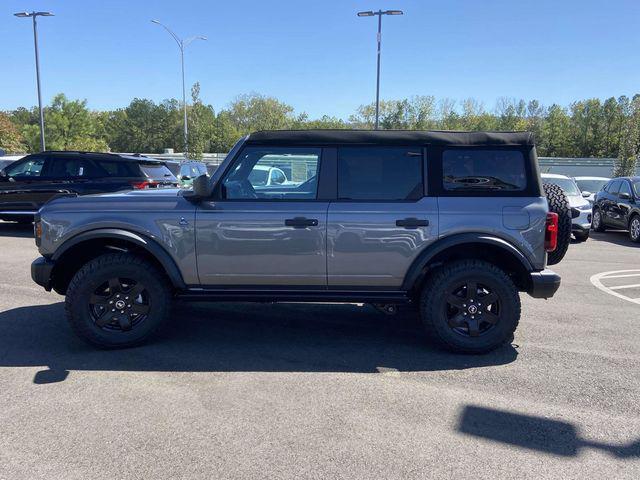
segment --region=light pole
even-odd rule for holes
[[[188,158],[188,136],[187,113],[186,98],[185,83],[184,52],[185,48],[191,43],[196,40],[207,40],[207,37],[203,36],[195,36],[184,39],[180,39],[171,29],[157,20],[151,20],[152,23],[162,26],[173,38],[176,42],[180,50],[182,75],[182,94],[183,100],[184,122],[184,152],[185,158]]]
[[[378,16],[377,48],[377,68],[376,91],[376,103],[375,126],[376,131],[379,127],[379,101],[380,79],[380,69],[381,47],[381,37],[382,15],[403,15],[403,11],[399,10],[387,10],[385,11],[380,10],[376,11],[364,11],[356,13],[358,17],[365,17]]]
[[[37,80],[37,89],[40,120],[40,137],[41,151],[45,151],[45,143],[44,120],[43,108],[42,104],[40,80],[39,63],[38,38],[37,35],[37,25],[36,16],[53,16],[53,14],[49,12],[34,12],[21,12],[13,14],[17,17],[22,18],[31,17],[33,22],[34,45],[35,51],[36,74]]]

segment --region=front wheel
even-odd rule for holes
[[[147,260],[136,255],[125,253],[108,253],[95,258],[83,266],[74,276],[67,289],[65,306],[68,321],[76,334],[89,343],[102,348],[130,347],[145,342],[168,316],[171,304],[171,291],[166,276]]]
[[[629,224],[629,236],[632,241],[636,243],[640,243],[640,215],[634,215]]]
[[[597,232],[603,232],[605,231],[605,227],[603,221],[602,213],[599,208],[598,209],[594,209],[593,213],[592,224],[592,229]]]
[[[493,264],[478,260],[464,260],[447,264],[429,277],[421,292],[421,316],[426,329],[436,341],[452,351],[466,353],[484,353],[492,350],[511,340],[519,322],[521,309],[519,294],[517,289],[507,274]]]

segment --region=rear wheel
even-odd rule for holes
[[[605,227],[603,221],[602,213],[599,208],[595,208],[593,212],[592,225],[592,229],[597,232],[603,232],[605,231]]]
[[[629,224],[629,235],[631,240],[636,243],[640,242],[640,215],[634,215],[631,220]]]
[[[556,249],[548,254],[548,265],[553,265],[559,263],[564,257],[568,249],[571,239],[571,225],[572,223],[571,212],[567,197],[563,191],[558,185],[552,184],[543,184],[544,191],[548,201],[550,212],[555,212],[558,216],[558,228],[557,245]]]
[[[74,332],[91,344],[104,348],[128,347],[142,343],[150,337],[167,317],[171,304],[171,293],[167,279],[155,266],[143,258],[128,253],[109,253],[96,258],[85,265],[75,274],[66,292],[66,308],[67,318]]]
[[[511,340],[519,321],[521,308],[518,290],[506,273],[491,263],[478,260],[464,260],[447,264],[429,277],[424,286],[421,295],[421,316],[428,333],[438,342],[450,350],[466,353],[484,353],[490,351]]]

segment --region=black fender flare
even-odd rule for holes
[[[68,250],[79,244],[89,240],[102,239],[118,239],[133,243],[145,250],[157,260],[161,264],[172,283],[175,288],[182,289],[188,288],[176,263],[169,253],[157,242],[145,235],[127,230],[115,228],[105,228],[103,229],[90,230],[79,234],[62,243],[56,250],[50,259],[56,261],[62,257]]]
[[[469,232],[452,235],[438,240],[422,251],[409,268],[404,279],[402,289],[409,291],[420,282],[430,261],[440,253],[452,247],[466,244],[479,243],[490,245],[500,248],[517,259],[520,263],[526,272],[532,272],[534,269],[529,259],[516,247],[509,242],[499,237],[490,234]]]

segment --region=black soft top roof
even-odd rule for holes
[[[534,146],[534,135],[530,132],[472,132],[450,131],[370,130],[276,130],[272,131],[261,131],[250,134],[246,140],[247,144],[280,145],[309,145],[342,144],[405,145],[410,144],[456,146],[490,146],[494,145],[527,146]]]

